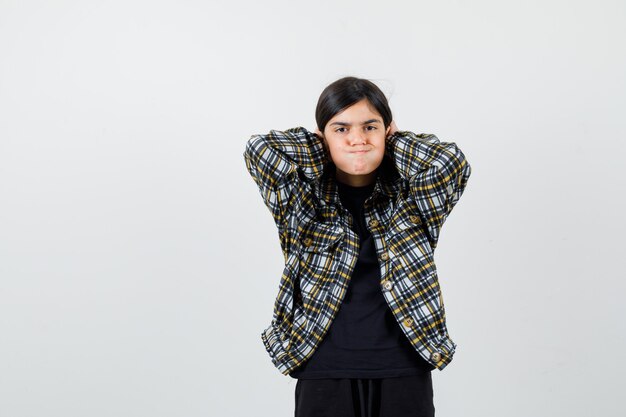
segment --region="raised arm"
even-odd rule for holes
[[[278,228],[283,253],[287,252],[289,245],[287,225],[293,207],[304,183],[315,180],[322,175],[327,156],[321,138],[302,127],[295,127],[284,131],[272,130],[267,134],[255,134],[247,141],[243,155],[247,169],[258,187],[263,200],[270,211]]]
[[[463,153],[454,142],[442,142],[433,134],[418,134],[408,131],[396,131],[387,137],[386,148],[393,160],[401,176],[409,180],[410,191],[414,198],[423,221],[425,222],[431,246],[434,250],[438,241],[440,230],[447,217],[463,193],[471,173],[471,168]]]

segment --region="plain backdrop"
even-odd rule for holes
[[[0,417],[200,416],[293,416],[295,379],[280,374],[265,351],[259,334],[270,322],[283,261],[275,225],[243,163],[243,147],[252,134],[298,126],[314,129],[314,109],[322,88],[346,74],[372,79],[388,96],[398,127],[459,144],[474,170],[464,194],[444,225],[435,256],[446,307],[449,333],[458,346],[452,364],[433,373],[437,417],[622,416],[626,347],[624,249],[626,102],[626,4],[622,1],[274,1],[0,1]]]

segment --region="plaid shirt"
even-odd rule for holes
[[[340,203],[334,175],[335,166],[328,156],[320,138],[301,126],[283,131],[272,130],[266,135],[253,135],[247,142],[244,154],[245,163],[275,221],[285,262],[274,306],[272,323],[260,335],[274,365],[282,374],[287,375],[311,356],[326,333],[342,302],[358,257],[360,241],[352,226],[354,218]],[[374,239],[381,275],[380,288],[397,322],[416,351],[439,370],[443,370],[452,359],[456,346],[447,331],[445,310],[433,256],[441,227],[465,188],[472,169],[456,143],[440,142],[435,135],[399,131],[387,137],[385,154],[377,175],[373,193],[365,202],[365,220]]]

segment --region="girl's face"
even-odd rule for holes
[[[363,99],[335,115],[324,128],[323,139],[327,146],[332,160],[336,167],[336,176],[338,181],[354,186],[364,186],[375,181],[376,171],[383,159],[384,155],[386,138],[392,126],[385,128],[382,117],[371,105],[367,99]]]

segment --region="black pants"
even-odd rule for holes
[[[298,379],[295,389],[295,417],[435,417],[431,371],[415,376],[389,378],[359,379],[346,378],[342,379]]]

